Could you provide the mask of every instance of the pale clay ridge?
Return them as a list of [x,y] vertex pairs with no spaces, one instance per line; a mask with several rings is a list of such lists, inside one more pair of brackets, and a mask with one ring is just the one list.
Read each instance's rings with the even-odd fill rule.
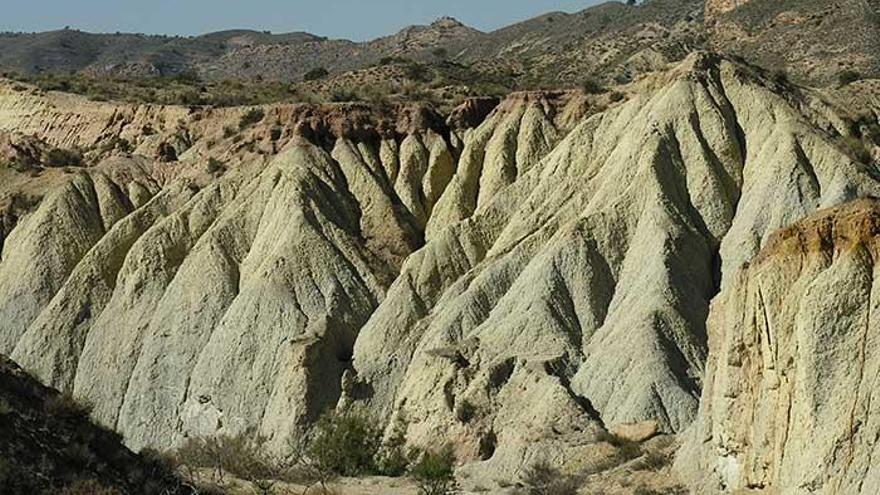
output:
[[[725,275],[753,256],[772,232],[817,209],[878,191],[878,185],[864,170],[820,135],[784,100],[744,76],[734,65],[724,62],[707,76],[677,77],[661,89],[591,118],[570,133],[547,157],[466,221],[453,225],[409,259],[382,304],[361,331],[355,349],[351,397],[357,399],[368,389],[365,408],[382,418],[401,414],[414,423],[409,432],[417,443],[452,435],[476,458],[488,458],[495,469],[515,469],[549,449],[538,440],[567,435],[563,418],[588,416],[593,408],[607,425],[656,418],[666,431],[680,431],[691,423],[697,409],[706,346],[705,319],[721,273],[715,272],[719,257]],[[465,425],[455,413],[467,403],[487,415]],[[506,152],[488,146],[486,156]]]
[[821,214],[784,231],[757,261],[741,270],[713,304],[709,325],[710,330],[708,370],[698,419],[687,435],[676,465],[698,493],[734,492],[750,488],[766,488],[774,493],[873,494],[880,490],[880,471],[875,461],[876,439],[880,431],[877,406],[872,399],[878,391],[878,342],[880,289],[877,259],[880,254],[880,204],[875,201],[861,201]]
[[[227,156],[237,165],[220,178],[207,178],[186,169],[210,155],[201,134],[241,113],[221,111],[193,126],[179,166],[126,158],[79,172],[21,221],[4,244],[0,266],[0,349],[46,382],[91,399],[98,420],[119,430],[133,448],[173,446],[185,436],[258,431],[279,451],[320,413],[341,400],[387,424],[406,418],[411,443],[432,444],[438,437],[454,441],[462,458],[507,477],[549,451],[558,459],[576,454],[603,425],[654,419],[667,432],[682,432],[696,417],[706,359],[708,302],[765,243],[773,232],[821,208],[880,193],[880,185],[795,107],[742,67],[699,53],[668,74],[655,77],[627,101],[568,126],[571,113],[529,100],[497,109],[478,128],[454,131],[447,139],[431,129],[411,130],[400,140],[371,141],[339,136],[325,149],[294,136],[269,160],[233,147]],[[0,127],[40,133],[43,118],[48,142],[99,142],[99,126],[6,94],[0,101]],[[176,120],[189,118],[182,109],[135,109],[124,130],[133,133],[148,122],[174,129]],[[118,175],[117,167],[137,165],[134,172]]]

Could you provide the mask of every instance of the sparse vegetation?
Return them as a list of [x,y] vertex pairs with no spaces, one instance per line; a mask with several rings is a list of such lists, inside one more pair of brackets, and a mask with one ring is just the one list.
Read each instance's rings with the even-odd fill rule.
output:
[[788,73],[785,68],[779,68],[771,71],[771,79],[776,83],[783,86],[786,86],[790,84],[790,79]]
[[403,416],[399,416],[389,437],[382,445],[379,450],[377,462],[378,472],[384,476],[395,477],[401,476],[406,473],[410,460],[405,450],[406,444],[406,438],[407,422]]
[[456,409],[456,418],[460,421],[464,423],[468,423],[473,420],[476,415],[476,408],[473,403],[467,400],[462,400],[458,405]]
[[211,157],[208,161],[206,166],[206,170],[209,174],[213,174],[225,170],[225,165],[219,160],[215,158]]
[[255,108],[250,110],[245,114],[241,118],[239,122],[239,129],[243,130],[262,121],[265,116],[265,112],[260,108]]
[[857,81],[862,78],[861,74],[855,71],[851,70],[845,70],[838,75],[838,82],[840,86],[845,86]]
[[430,450],[422,452],[417,461],[410,467],[409,476],[416,482],[420,495],[445,495],[454,494],[457,489],[454,472],[455,457],[451,446],[446,446],[436,450]]
[[576,495],[578,490],[579,482],[577,478],[564,475],[558,470],[545,461],[540,461],[533,464],[526,470],[522,480],[523,484],[526,488],[528,495]]
[[44,158],[44,164],[48,167],[66,167],[70,166],[77,167],[82,166],[83,162],[83,157],[81,153],[77,151],[59,148],[54,148],[47,152]]
[[598,94],[603,93],[607,90],[596,79],[588,77],[582,81],[581,86],[582,91],[587,94]]
[[229,138],[237,134],[238,130],[235,128],[231,126],[227,126],[223,128],[223,137],[225,138]]
[[50,416],[61,419],[74,419],[78,418],[87,420],[92,412],[92,405],[84,399],[78,399],[67,393],[49,396],[44,402],[44,411]]
[[637,464],[636,469],[648,471],[658,471],[669,465],[672,459],[658,452],[649,452],[644,454]]
[[0,417],[9,415],[13,412],[13,408],[12,407],[5,399],[1,398],[0,399]]
[[175,463],[187,469],[190,479],[198,479],[197,468],[210,469],[213,477],[222,482],[226,473],[231,474],[254,485],[259,488],[274,485],[275,481],[284,477],[284,471],[278,462],[264,453],[264,438],[257,436],[242,435],[232,436],[221,435],[216,437],[202,438],[190,438],[179,448],[172,453]]
[[608,443],[617,448],[622,460],[626,461],[629,460],[634,459],[642,455],[641,447],[639,443],[619,436],[612,433],[603,431],[598,437],[598,441],[603,441]]
[[120,151],[124,153],[130,153],[134,148],[132,144],[127,140],[118,136],[114,136],[114,137],[102,145],[101,151],[105,153],[110,152],[116,150]]
[[317,67],[312,69],[305,73],[303,77],[304,81],[314,81],[322,79],[328,76],[329,72],[326,68],[322,67]]

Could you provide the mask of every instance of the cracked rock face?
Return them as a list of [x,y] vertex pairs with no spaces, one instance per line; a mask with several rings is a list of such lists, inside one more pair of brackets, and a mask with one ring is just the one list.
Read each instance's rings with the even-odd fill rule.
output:
[[679,456],[678,467],[702,492],[729,492],[747,488],[761,488],[780,493],[839,493],[868,494],[880,491],[880,472],[873,457],[880,428],[875,395],[878,391],[880,320],[880,286],[877,260],[880,253],[880,201],[862,200],[818,213],[778,233],[752,263],[742,269],[713,305],[709,326],[710,352],[700,414]]

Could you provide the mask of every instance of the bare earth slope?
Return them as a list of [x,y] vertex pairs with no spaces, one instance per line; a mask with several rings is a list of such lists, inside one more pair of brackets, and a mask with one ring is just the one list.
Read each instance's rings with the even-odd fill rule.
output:
[[[355,407],[390,427],[405,418],[409,443],[429,446],[441,438],[451,441],[470,468],[514,480],[525,466],[542,457],[558,464],[584,457],[601,441],[603,429],[649,419],[667,433],[682,432],[697,418],[708,348],[706,322],[714,295],[735,285],[737,269],[769,243],[773,232],[817,211],[880,192],[874,167],[847,142],[853,128],[821,93],[778,83],[762,72],[710,53],[695,53],[677,66],[618,89],[626,98],[568,92],[519,93],[498,104],[489,100],[466,103],[448,122],[425,106],[268,105],[256,119],[241,121],[249,109],[179,108],[92,102],[80,97],[0,86],[0,128],[7,133],[4,161],[18,165],[0,168],[5,237],[0,257],[0,348],[46,383],[92,401],[96,420],[119,431],[131,448],[176,446],[188,436],[261,433],[279,453],[322,412],[339,404]],[[87,166],[48,167],[44,156],[52,146],[83,147]]]
[[0,487],[7,495],[29,495],[37,493],[60,493],[60,489],[80,486],[80,493],[97,493],[101,490],[116,490],[116,493],[154,495],[188,494],[193,492],[181,485],[174,475],[161,466],[128,450],[116,433],[100,428],[89,422],[88,411],[57,392],[40,384],[5,356],[0,356]]
[[700,492],[734,491],[748,488],[776,493],[876,493],[880,487],[880,474],[873,459],[878,431],[876,406],[872,399],[877,391],[878,292],[876,283],[880,212],[877,200],[863,200],[818,213],[776,234],[753,262],[737,273],[730,285],[713,304],[710,327],[710,349],[707,374],[700,414],[679,457],[678,467]]
[[[580,123],[561,140],[538,114],[524,113],[519,126],[491,118],[471,133],[473,140],[492,133],[475,165],[469,159],[467,144],[457,173],[438,205],[438,214],[445,212],[448,199],[476,207],[452,210],[463,220],[431,235],[428,245],[411,257],[356,341],[350,396],[379,418],[401,414],[414,423],[409,434],[422,441],[449,435],[471,446],[469,456],[499,465],[515,466],[560,440],[581,430],[588,419],[610,425],[653,419],[666,431],[682,431],[696,415],[706,347],[705,323],[711,298],[730,274],[764,245],[772,232],[817,209],[879,192],[876,180],[759,77],[729,62],[698,54],[654,82],[656,88]],[[541,160],[532,161],[535,130],[540,144],[557,142]],[[501,171],[493,156],[517,156],[516,165]],[[516,177],[508,187],[493,190],[496,177]],[[477,410],[474,418],[462,418],[461,409]]]

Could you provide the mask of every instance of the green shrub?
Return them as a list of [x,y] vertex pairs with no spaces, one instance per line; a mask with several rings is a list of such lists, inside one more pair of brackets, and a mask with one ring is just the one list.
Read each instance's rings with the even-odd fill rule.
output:
[[4,399],[0,397],[0,416],[5,416],[10,414],[15,411],[14,410],[10,404]]
[[855,71],[851,70],[845,70],[838,75],[838,81],[840,86],[845,86],[850,84],[861,79],[862,78],[861,74]]
[[468,400],[464,400],[459,403],[455,411],[457,419],[463,423],[468,423],[473,420],[477,413],[476,407]]
[[603,93],[607,90],[596,80],[588,77],[582,81],[581,86],[582,91],[587,94],[598,94]]
[[376,458],[379,451],[380,441],[379,432],[364,418],[352,413],[339,413],[331,412],[324,415],[316,424],[313,436],[307,451],[308,456],[320,471],[333,473],[344,476],[359,476],[376,472]]
[[407,424],[405,419],[400,415],[388,440],[380,448],[378,454],[377,465],[379,473],[385,476],[393,477],[397,477],[405,474],[410,460],[405,450],[406,444],[406,436]]
[[265,112],[259,108],[255,108],[250,110],[245,114],[241,118],[239,124],[239,129],[243,130],[250,126],[258,123],[262,121],[265,116]]
[[51,167],[59,167],[72,166],[77,167],[82,165],[83,161],[82,154],[77,151],[58,148],[54,148],[47,152],[44,161],[46,166]]
[[319,67],[309,70],[304,76],[304,81],[313,81],[322,79],[329,75],[329,71],[323,67]]
[[785,68],[780,68],[772,71],[771,76],[772,80],[778,84],[784,86],[786,86],[790,84],[789,76]]
[[609,100],[612,102],[617,102],[621,101],[625,99],[625,95],[622,93],[615,91],[613,91],[609,96]]
[[0,489],[0,493],[7,495],[30,495],[40,493],[44,493],[44,483],[40,478],[39,473],[25,467],[4,456],[0,456]]
[[540,461],[532,465],[526,470],[522,481],[529,495],[576,495],[577,493],[579,484],[577,479],[573,477],[564,475],[544,461]]
[[411,63],[406,66],[405,71],[406,77],[415,81],[426,82],[430,80],[430,76],[429,72],[428,67],[424,65],[416,63]]
[[225,169],[225,165],[219,160],[215,158],[211,157],[208,161],[206,167],[206,171],[211,174],[216,173]]
[[360,101],[361,98],[359,96],[355,91],[344,89],[336,89],[330,94],[329,99],[332,102],[351,102]]
[[446,495],[455,493],[457,488],[454,473],[455,458],[451,446],[446,446],[438,450],[423,452],[418,461],[410,468],[409,475],[415,482],[421,495]]

